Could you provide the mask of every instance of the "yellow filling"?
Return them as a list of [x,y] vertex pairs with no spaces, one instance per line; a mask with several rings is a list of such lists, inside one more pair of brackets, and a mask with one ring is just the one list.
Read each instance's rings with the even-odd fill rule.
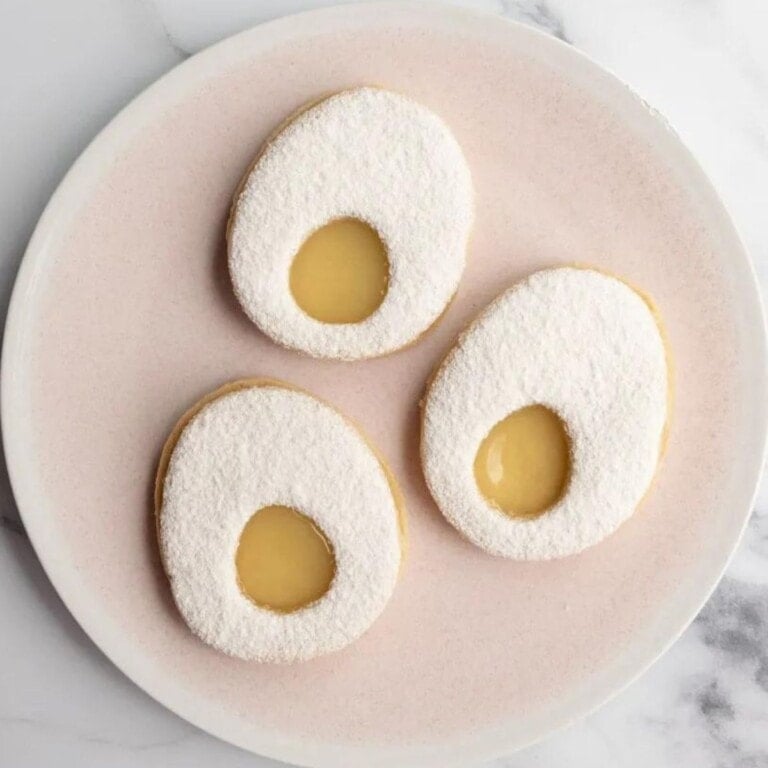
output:
[[290,269],[290,289],[297,304],[309,316],[324,323],[337,324],[357,323],[369,317],[381,304],[387,291],[389,275],[389,265],[385,247],[376,231],[366,223],[353,218],[342,218],[331,222],[316,230],[299,249]]
[[495,425],[481,443],[474,462],[474,473],[479,490],[489,502],[512,517],[536,517],[554,505],[564,493],[570,473],[570,448],[568,436],[563,422],[553,411],[541,405],[532,405],[513,412]]
[[303,514],[284,506],[269,506],[259,510],[249,520],[242,531],[235,558],[238,580],[242,592],[259,606],[286,613],[293,612],[318,600],[328,591],[335,572],[335,561],[333,551],[326,537],[315,523]]

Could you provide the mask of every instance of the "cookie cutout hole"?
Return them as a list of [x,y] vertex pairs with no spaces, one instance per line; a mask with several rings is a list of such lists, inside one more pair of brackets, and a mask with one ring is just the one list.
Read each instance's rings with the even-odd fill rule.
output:
[[247,522],[242,532],[235,556],[237,576],[241,591],[257,605],[282,613],[290,613],[316,602],[328,591],[335,572],[335,561],[332,547],[319,527],[305,515],[285,506],[269,506],[259,510]]
[[534,518],[545,512],[561,498],[566,488],[570,474],[570,443],[564,423],[553,411],[541,405],[531,405],[514,412],[495,425],[481,443],[474,462],[474,471],[477,484],[484,497],[494,506],[513,517]]
[[298,306],[309,316],[323,323],[344,324],[361,322],[374,313],[381,304],[387,292],[389,277],[389,264],[385,247],[377,232],[369,224],[354,218],[340,218],[320,227],[304,242],[293,261],[290,271],[290,290]]

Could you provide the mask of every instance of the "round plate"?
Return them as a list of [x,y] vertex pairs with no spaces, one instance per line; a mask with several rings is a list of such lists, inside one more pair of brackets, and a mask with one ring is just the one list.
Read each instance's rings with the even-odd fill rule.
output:
[[[599,705],[647,667],[687,625],[715,585],[747,519],[762,457],[766,430],[766,358],[760,305],[750,265],[729,218],[699,167],[666,124],[626,87],[568,46],[523,26],[452,8],[388,3],[323,10],[270,23],[221,43],[178,67],[137,99],[104,130],[69,172],[36,228],[17,281],[5,337],[2,391],[4,439],[13,486],[27,529],[49,576],[77,620],[111,659],[150,694],[193,723],[248,750],[306,765],[450,765],[500,755],[530,742]],[[665,321],[676,369],[676,400],[668,449],[651,492],[638,512],[615,535],[579,556],[548,563],[515,563],[487,556],[461,539],[443,520],[427,494],[418,464],[419,400],[430,371],[468,320],[502,289],[535,269],[570,262],[589,263],[618,274],[653,296]],[[184,409],[223,381],[251,376],[279,377],[313,391],[359,422],[382,451],[404,487],[410,518],[410,551],[400,584],[385,614],[363,638],[342,652],[296,667],[249,664],[222,656],[194,639],[174,610],[158,558],[150,502],[156,461],[164,438]],[[360,84],[376,84],[408,94],[445,118],[463,147],[474,176],[477,216],[464,281],[445,318],[418,345],[383,359],[351,364],[313,361],[274,346],[248,323],[233,298],[225,267],[224,231],[231,194],[260,144],[283,118],[317,96]]]

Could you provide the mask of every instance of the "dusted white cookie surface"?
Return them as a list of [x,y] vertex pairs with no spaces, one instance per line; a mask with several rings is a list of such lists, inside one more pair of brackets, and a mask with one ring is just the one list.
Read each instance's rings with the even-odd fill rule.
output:
[[[463,271],[468,238],[473,218],[471,177],[460,147],[440,117],[404,96],[374,88],[359,88],[334,95],[298,115],[268,143],[246,179],[233,208],[229,231],[229,269],[235,293],[246,314],[262,331],[281,344],[323,358],[358,359],[387,354],[413,341],[437,320],[456,291]],[[386,248],[389,267],[389,285],[383,301],[376,311],[360,323],[328,324],[309,317],[297,304],[289,288],[289,269],[300,247],[314,231],[335,219],[354,217],[373,226]]]
[[[163,561],[177,606],[188,625],[203,641],[232,656],[250,660],[284,662],[304,660],[342,648],[360,636],[380,614],[394,589],[401,560],[397,507],[383,467],[360,433],[337,411],[308,394],[270,384],[229,392],[205,405],[183,429],[172,453],[165,478],[159,528]],[[236,573],[235,554],[244,525],[258,509],[277,504],[288,506],[313,519],[333,547],[336,571],[328,591],[316,602],[289,614],[258,606],[241,592]]]
[[[668,373],[664,343],[657,321],[645,300],[623,281],[593,270],[566,267],[542,271],[517,284],[491,303],[461,336],[440,367],[428,391],[424,407],[421,453],[425,474],[432,495],[446,518],[473,543],[496,555],[523,560],[553,559],[578,552],[608,536],[633,512],[648,489],[657,467],[668,408]],[[552,507],[534,519],[514,518],[492,505],[480,492],[472,468],[479,445],[492,428],[509,414],[534,403],[548,407],[563,420],[570,440],[571,472],[564,494]]]

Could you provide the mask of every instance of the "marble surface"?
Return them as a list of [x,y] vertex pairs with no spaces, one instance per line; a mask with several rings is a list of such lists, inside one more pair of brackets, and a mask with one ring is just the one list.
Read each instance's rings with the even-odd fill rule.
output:
[[[37,217],[62,174],[95,134],[132,96],[188,55],[233,32],[284,13],[329,4],[318,0],[89,0],[5,0],[0,7],[0,87],[3,108],[0,129],[0,312],[4,317],[18,264]],[[764,40],[768,5],[762,0],[465,0],[461,4],[520,19],[575,45],[623,78],[667,117],[699,158],[730,209],[752,255],[764,290],[768,290],[768,52]],[[768,768],[768,483],[763,484],[747,533],[719,588],[693,625],[646,675],[598,712],[537,746],[490,764],[496,768],[615,765],[631,768],[694,765],[700,768]],[[162,708],[118,672],[93,645],[65,610],[46,578],[24,534],[4,468],[0,467],[0,765],[21,768],[44,766],[207,766],[277,766],[212,739]]]

